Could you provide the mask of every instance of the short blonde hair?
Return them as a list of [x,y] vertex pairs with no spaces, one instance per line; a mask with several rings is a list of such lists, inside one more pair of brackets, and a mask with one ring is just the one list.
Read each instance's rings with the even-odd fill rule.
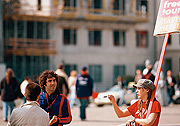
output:
[[77,71],[76,70],[72,70],[70,74],[70,76],[76,77],[77,75]]

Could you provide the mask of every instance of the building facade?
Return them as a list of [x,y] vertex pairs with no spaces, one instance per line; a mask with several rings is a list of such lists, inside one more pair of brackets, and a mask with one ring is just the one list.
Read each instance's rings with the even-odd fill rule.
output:
[[[65,65],[65,72],[69,75],[71,70],[76,69],[79,73],[83,66],[87,66],[90,74],[93,78],[95,83],[95,91],[104,91],[115,84],[116,79],[119,75],[124,77],[127,76],[134,76],[136,69],[144,70],[144,61],[149,58],[153,64],[156,59],[158,59],[159,51],[161,49],[160,42],[160,38],[156,39],[153,35],[154,26],[156,17],[157,7],[155,10],[156,0],[77,0],[14,0],[10,2],[6,0],[3,1],[4,11],[3,31],[4,43],[4,62],[7,67],[11,67],[15,71],[15,75],[19,78],[19,81],[23,80],[24,75],[32,77],[38,75],[46,69],[56,70],[58,64],[62,61]],[[173,60],[174,63],[177,62]]]
[[99,91],[103,91],[115,84],[116,79],[119,75],[123,77],[129,75],[134,77],[136,69],[144,69],[144,60],[149,59],[153,62],[154,58],[154,38],[152,37],[153,29],[153,17],[149,15],[153,13],[153,1],[141,0],[96,0],[74,0],[70,1],[66,0],[64,4],[63,1],[59,1],[61,10],[59,10],[59,16],[58,21],[53,24],[51,33],[51,37],[57,41],[57,55],[51,57],[51,69],[56,69],[57,64],[60,62],[64,62],[66,67],[65,68],[66,71],[70,72],[70,70],[75,69],[79,72],[84,65],[88,66],[90,75],[92,76],[95,82],[95,90]]

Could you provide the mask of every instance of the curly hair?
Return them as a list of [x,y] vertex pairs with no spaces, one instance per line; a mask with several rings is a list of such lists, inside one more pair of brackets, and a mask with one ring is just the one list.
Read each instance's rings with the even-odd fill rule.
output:
[[45,90],[46,82],[47,78],[50,78],[55,77],[56,79],[57,84],[58,82],[58,76],[54,71],[46,70],[40,75],[39,80],[39,82],[40,86],[43,91],[43,92],[47,92]]

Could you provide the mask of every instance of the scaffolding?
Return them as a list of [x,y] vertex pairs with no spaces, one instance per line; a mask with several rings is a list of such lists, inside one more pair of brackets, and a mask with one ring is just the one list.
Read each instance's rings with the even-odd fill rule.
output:
[[[8,67],[12,67],[19,81],[23,80],[24,76],[28,76],[32,78],[33,76],[38,75],[44,70],[49,68],[49,57],[54,55],[57,53],[56,48],[56,41],[50,39],[49,32],[49,28],[50,24],[54,23],[61,20],[80,20],[89,21],[112,22],[137,23],[149,22],[148,15],[145,9],[142,12],[141,5],[139,10],[136,8],[139,8],[136,3],[142,4],[141,0],[131,0],[129,4],[131,5],[129,9],[125,9],[125,5],[123,5],[119,2],[117,7],[115,7],[117,0],[101,0],[98,5],[94,0],[49,0],[49,5],[41,5],[42,0],[30,0],[38,3],[34,4],[29,4],[32,3],[28,0],[3,0],[3,22],[4,30],[3,28],[4,46],[4,60]],[[126,4],[125,0],[118,0]]]
[[29,76],[33,79],[34,76],[38,75],[46,69],[49,69],[49,56],[57,54],[56,53],[56,42],[55,40],[51,40],[49,36],[49,24],[53,22],[56,22],[57,18],[56,16],[58,16],[53,12],[55,8],[51,9],[51,8],[44,10],[37,10],[40,9],[36,6],[28,5],[28,1],[12,0],[5,0],[3,1],[4,13],[3,18],[4,18],[3,22],[4,30],[3,28],[4,44],[4,59],[7,66],[12,68],[19,82],[22,81],[25,76]]

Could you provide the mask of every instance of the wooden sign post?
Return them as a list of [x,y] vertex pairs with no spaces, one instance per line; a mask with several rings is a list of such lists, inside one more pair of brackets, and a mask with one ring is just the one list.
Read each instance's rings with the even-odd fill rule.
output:
[[179,33],[180,31],[180,1],[178,0],[161,0],[160,8],[159,9],[158,16],[156,22],[154,33],[154,36],[165,35],[164,42],[162,48],[159,62],[158,67],[156,74],[155,81],[154,80],[155,89],[152,93],[151,98],[148,109],[146,118],[148,118],[149,115],[151,111],[152,106],[156,91],[158,83],[161,70],[165,54],[168,41],[170,33]]

